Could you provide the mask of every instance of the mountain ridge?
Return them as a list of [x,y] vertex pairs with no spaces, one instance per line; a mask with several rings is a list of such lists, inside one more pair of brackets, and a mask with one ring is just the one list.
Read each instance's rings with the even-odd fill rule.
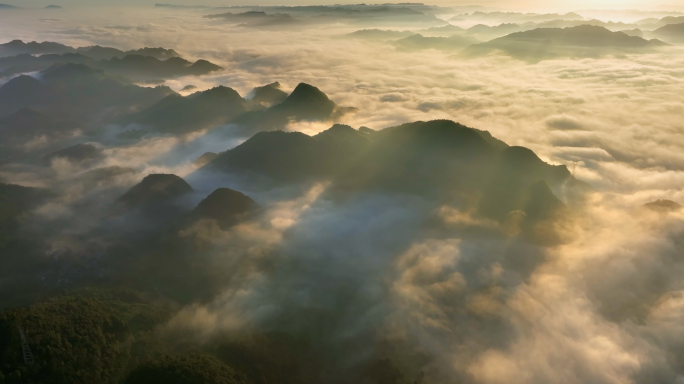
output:
[[604,27],[591,25],[583,25],[575,27],[559,28],[539,28],[522,32],[518,32],[483,43],[472,45],[462,53],[466,56],[479,56],[499,52],[524,61],[533,62],[561,57],[597,57],[610,54],[621,54],[633,52],[645,52],[669,45],[659,40],[646,40],[637,36],[630,36],[622,32],[612,32]]

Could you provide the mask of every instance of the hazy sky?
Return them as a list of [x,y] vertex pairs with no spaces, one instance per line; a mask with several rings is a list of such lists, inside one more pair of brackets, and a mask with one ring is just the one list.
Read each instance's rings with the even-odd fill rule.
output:
[[[624,9],[637,8],[647,10],[653,9],[667,5],[672,5],[676,7],[684,7],[684,1],[678,0],[655,2],[651,0],[520,0],[511,1],[507,0],[481,0],[477,1],[467,0],[431,0],[423,3],[439,5],[482,5],[499,7],[509,9],[569,10],[587,8],[595,9],[599,8]],[[256,1],[234,0],[5,0],[4,3],[20,6],[30,7],[57,4],[65,6],[88,5],[152,5],[156,3],[165,3],[189,5],[252,5],[256,4],[271,5],[299,5],[322,4],[350,4],[361,3],[357,0],[264,0]],[[386,1],[376,1],[381,4]]]

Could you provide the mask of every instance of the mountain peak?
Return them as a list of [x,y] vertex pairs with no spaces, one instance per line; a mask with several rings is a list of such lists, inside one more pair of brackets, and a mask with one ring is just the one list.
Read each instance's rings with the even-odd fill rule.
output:
[[30,89],[40,87],[43,85],[41,81],[31,76],[27,75],[20,75],[13,78],[9,81],[1,86],[0,88],[14,88],[18,90],[25,89]]
[[315,135],[314,137],[333,136],[337,136],[354,135],[358,134],[358,131],[352,127],[348,125],[342,124],[334,124],[332,127]]
[[271,108],[275,110],[282,110],[289,114],[302,117],[305,120],[324,120],[329,119],[335,109],[336,104],[328,98],[328,96],[316,87],[305,83],[300,83],[288,97],[281,103]]
[[289,96],[288,100],[301,102],[312,101],[330,101],[326,94],[316,87],[305,83],[300,83]]
[[200,219],[204,218],[216,220],[220,225],[230,224],[239,216],[254,210],[259,207],[254,200],[240,192],[227,188],[218,188],[200,202],[196,208],[192,211],[192,217],[196,219]]
[[22,47],[26,45],[23,41],[19,39],[16,39],[4,44],[2,44],[3,47],[14,48]]
[[131,207],[134,207],[143,204],[168,200],[194,191],[192,187],[182,178],[173,174],[150,174],[119,198],[119,201]]
[[0,102],[8,104],[16,103],[21,100],[28,102],[40,96],[46,86],[39,80],[27,75],[21,75],[13,78],[4,84],[0,86]]
[[210,72],[219,71],[225,69],[206,60],[200,59],[190,66],[189,69],[191,73],[200,74],[204,74]]
[[221,85],[212,88],[201,92],[195,93],[196,97],[200,97],[205,100],[210,99],[220,99],[235,100],[239,99],[241,101],[243,100],[239,93],[232,88]]
[[175,50],[171,49],[166,49],[161,47],[155,48],[146,47],[140,49],[129,51],[131,53],[146,56],[150,56],[155,57],[159,59],[165,58],[178,57],[180,56]]
[[321,141],[321,140],[332,141],[339,143],[345,143],[353,145],[364,145],[360,143],[370,143],[368,134],[355,129],[349,125],[339,124],[334,124],[332,127],[313,136],[314,140]]
[[356,132],[356,130],[352,127],[348,125],[344,124],[334,124],[332,127],[325,131],[323,132],[347,133],[345,132]]
[[286,99],[288,95],[280,89],[281,85],[278,81],[259,87],[254,88],[250,93],[251,100],[255,102],[260,103],[267,105],[272,105],[280,103]]

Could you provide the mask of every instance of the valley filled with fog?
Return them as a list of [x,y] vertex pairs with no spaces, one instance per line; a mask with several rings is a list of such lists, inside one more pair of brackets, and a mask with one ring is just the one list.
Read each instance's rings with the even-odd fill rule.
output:
[[[20,7],[0,6],[0,354],[0,383],[512,383],[676,383],[684,381],[684,208],[684,16],[677,7],[637,10],[514,11],[484,6],[435,6],[416,4],[222,7],[201,5]],[[24,336],[31,351],[29,361],[22,343]]]

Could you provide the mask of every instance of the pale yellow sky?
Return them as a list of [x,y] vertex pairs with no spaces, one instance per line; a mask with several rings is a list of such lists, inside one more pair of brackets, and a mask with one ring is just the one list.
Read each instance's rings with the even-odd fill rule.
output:
[[[430,0],[423,3],[448,6],[453,5],[479,5],[496,7],[514,10],[563,11],[586,9],[632,9],[653,10],[664,5],[672,5],[676,8],[680,7],[684,11],[684,0],[662,0],[662,2],[655,2],[651,0],[516,0],[512,1],[508,0]],[[4,0],[0,2],[25,7],[37,7],[52,4],[57,4],[65,6],[94,5],[143,5],[150,6],[157,2],[188,5],[252,5],[256,4],[271,5],[294,5],[359,3],[359,0],[264,0],[256,1],[234,0]],[[385,3],[385,0],[378,0],[377,3]]]

